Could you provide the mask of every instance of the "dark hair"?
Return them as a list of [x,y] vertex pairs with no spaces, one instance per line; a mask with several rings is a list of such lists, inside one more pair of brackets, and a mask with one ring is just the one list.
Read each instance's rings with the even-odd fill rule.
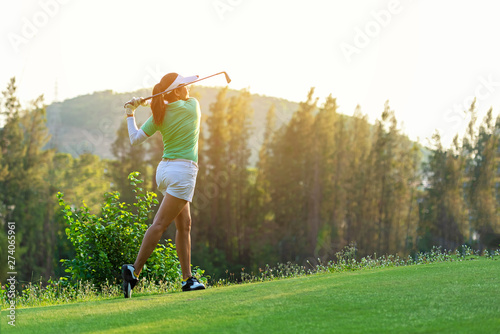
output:
[[[166,107],[165,100],[170,103],[176,101],[177,97],[175,96],[174,91],[167,94],[163,94],[152,98],[151,104],[151,108],[153,115],[153,120],[156,125],[161,125],[163,121],[165,115]],[[168,73],[167,75],[163,76],[159,83],[154,86],[153,90],[152,95],[158,94],[168,89],[169,86],[174,82],[178,75],[177,73]]]

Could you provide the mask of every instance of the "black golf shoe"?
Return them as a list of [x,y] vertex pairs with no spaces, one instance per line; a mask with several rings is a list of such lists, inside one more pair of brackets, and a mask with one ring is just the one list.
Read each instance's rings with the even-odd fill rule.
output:
[[183,291],[187,291],[200,290],[205,289],[205,286],[201,283],[194,277],[191,277],[186,280],[187,281],[182,281],[182,289]]
[[132,289],[135,287],[138,282],[138,278],[135,277],[134,270],[135,269],[133,265],[129,264],[126,264],[122,266],[123,290],[125,299],[126,298],[130,298],[132,293]]

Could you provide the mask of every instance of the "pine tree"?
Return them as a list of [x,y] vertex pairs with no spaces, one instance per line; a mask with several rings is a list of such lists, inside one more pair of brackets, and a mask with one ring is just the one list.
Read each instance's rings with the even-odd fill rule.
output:
[[[119,192],[123,201],[127,203],[133,203],[135,200],[135,195],[132,191],[128,179],[128,175],[135,170],[141,173],[141,178],[145,180],[149,180],[148,175],[148,170],[146,166],[146,160],[147,145],[150,143],[144,143],[140,145],[134,146],[131,145],[128,132],[127,122],[123,121],[118,129],[116,138],[112,145],[112,153],[115,159],[109,162],[108,170],[107,174],[112,183],[112,189]],[[148,141],[155,143],[155,139],[151,138]],[[147,183],[144,187],[148,187]]]
[[386,102],[381,119],[375,126],[375,135],[369,158],[369,165],[374,166],[368,171],[369,195],[374,200],[369,210],[373,216],[374,226],[370,224],[372,235],[372,247],[382,253],[393,253],[404,249],[403,239],[408,225],[408,207],[412,205],[412,196],[411,189],[416,186],[409,184],[414,181],[418,163],[418,150],[407,144],[408,140],[400,134],[394,113]]
[[388,236],[392,217],[389,208],[391,207],[393,198],[392,189],[392,162],[395,143],[392,136],[391,130],[395,128],[395,118],[386,102],[380,121],[379,119],[375,126],[375,133],[373,145],[370,154],[370,163],[372,167],[369,172],[369,181],[370,185],[369,192],[374,201],[370,211],[372,215],[374,224],[370,226],[373,237],[371,241],[374,249],[379,253],[387,253],[389,241]]
[[210,266],[210,262],[225,261],[225,259],[220,259],[214,255],[217,251],[225,251],[227,244],[226,236],[228,232],[224,216],[228,204],[227,191],[229,184],[229,176],[227,154],[228,150],[229,132],[227,125],[227,118],[229,103],[227,96],[227,87],[219,91],[216,101],[210,105],[210,114],[206,121],[206,129],[209,134],[204,141],[204,148],[202,152],[205,170],[197,181],[197,192],[193,204],[193,209],[201,212],[199,214],[203,221],[198,223],[197,234],[204,236],[204,242],[200,244],[199,240],[195,245],[198,247],[204,247],[192,252],[196,256],[207,255],[201,262]]
[[453,147],[448,150],[444,150],[442,146],[440,137],[437,132],[433,137],[435,148],[429,157],[429,161],[425,168],[425,173],[428,186],[423,203],[422,217],[422,221],[419,227],[419,246],[420,250],[425,251],[429,250],[433,246],[442,246],[448,249],[453,249],[461,245],[464,241],[464,234],[467,233],[466,220],[466,212],[467,208],[465,200],[464,184],[465,166],[466,160],[461,152],[462,148],[459,147],[458,136],[456,136],[453,142]]
[[312,170],[312,179],[308,207],[308,217],[307,221],[308,231],[309,253],[313,259],[323,256],[333,255],[332,242],[333,232],[338,230],[339,223],[343,219],[338,219],[337,214],[342,214],[344,208],[338,199],[343,195],[338,187],[342,173],[340,169],[344,162],[340,160],[346,147],[341,146],[345,138],[343,135],[344,125],[342,118],[337,113],[337,101],[330,95],[315,117],[312,134],[313,143],[311,149],[312,157],[310,161]]
[[372,138],[367,116],[362,114],[359,104],[355,110],[348,133],[348,139],[349,155],[345,187],[346,196],[346,241],[356,243],[361,254],[369,254],[372,250],[369,245],[372,235],[369,231],[372,220],[371,214],[369,210],[371,206],[372,198],[368,195],[369,181],[368,182],[369,171],[372,167],[368,161],[372,143]]
[[51,205],[51,193],[53,189],[48,181],[47,176],[52,167],[51,161],[54,154],[54,150],[42,150],[49,139],[46,123],[46,113],[42,96],[37,99],[26,109],[22,109],[17,99],[15,82],[13,78],[3,93],[3,114],[6,118],[6,122],[1,134],[2,166],[8,169],[9,174],[0,185],[3,195],[3,207],[8,209],[6,218],[17,223],[19,233],[16,233],[16,255],[20,256],[25,253],[24,259],[17,269],[20,279],[28,279],[34,276],[43,275],[47,276],[53,274],[53,252],[50,246],[55,238],[54,212]]
[[43,150],[44,146],[48,143],[50,138],[46,124],[46,112],[42,96],[34,101],[32,106],[25,112],[21,120],[24,131],[24,144],[25,148],[24,165],[24,179],[29,183],[22,186],[22,192],[24,196],[25,208],[25,216],[19,220],[24,222],[27,232],[25,232],[27,252],[32,257],[27,262],[25,272],[31,269],[36,269],[39,265],[44,276],[48,277],[53,274],[53,248],[45,246],[54,244],[55,240],[56,227],[54,223],[54,213],[53,202],[55,191],[47,180],[47,176],[52,168],[52,160],[55,150]]
[[497,157],[500,138],[493,121],[492,108],[490,108],[480,128],[478,133],[474,151],[475,153],[473,165],[473,177],[474,181],[470,186],[470,202],[472,210],[474,214],[474,229],[478,231],[481,238],[493,233],[499,224],[498,207],[496,196],[498,161]]
[[479,226],[478,217],[474,203],[474,198],[476,190],[477,180],[475,161],[475,157],[477,156],[477,150],[476,143],[477,139],[476,126],[477,118],[476,103],[476,99],[474,98],[468,111],[466,111],[471,117],[462,141],[463,143],[459,153],[463,162],[464,168],[462,172],[465,179],[464,192],[464,198],[465,206],[468,210],[468,230],[466,234],[469,244],[471,244],[473,236],[477,230],[474,230]]
[[248,169],[251,152],[249,145],[249,140],[252,130],[251,125],[253,113],[251,106],[251,94],[246,90],[244,90],[237,95],[231,98],[228,109],[227,118],[227,126],[229,134],[227,157],[228,164],[229,178],[228,192],[227,197],[229,201],[226,206],[227,214],[225,219],[228,227],[227,231],[229,244],[227,250],[228,260],[232,262],[234,257],[244,262],[249,262],[248,253],[249,255],[250,247],[245,229],[249,223],[250,208],[247,199],[249,195],[249,178],[250,174]]
[[[5,220],[12,220],[11,216],[15,203],[21,202],[20,193],[16,190],[20,189],[20,183],[22,179],[23,169],[23,163],[25,152],[25,148],[23,144],[24,138],[21,122],[21,106],[17,98],[16,93],[17,88],[15,82],[15,78],[11,78],[6,90],[2,92],[3,96],[2,101],[2,115],[5,119],[5,123],[1,133],[2,169],[2,174],[4,174],[4,182],[2,182],[2,188],[0,193],[3,195],[4,211]],[[5,177],[7,172],[9,177]]]
[[280,243],[280,261],[297,261],[307,253],[307,223],[309,199],[312,180],[311,152],[313,144],[312,137],[312,128],[314,121],[313,113],[316,109],[317,98],[313,98],[314,92],[313,88],[309,91],[306,101],[299,104],[299,108],[294,114],[289,123],[284,125],[277,133],[272,144],[272,157],[269,171],[270,181],[273,186],[271,191],[272,201],[272,206],[275,216],[275,220],[278,227],[278,239]]
[[274,219],[274,213],[272,207],[272,199],[270,194],[273,187],[269,172],[272,159],[272,144],[276,126],[276,108],[274,104],[268,110],[266,117],[266,123],[263,136],[262,145],[259,151],[259,158],[256,171],[255,182],[249,198],[251,211],[249,219],[249,231],[252,247],[252,263],[258,268],[259,265],[263,266],[267,263],[275,263],[279,261],[274,250],[277,248],[277,240],[273,236],[277,230]]

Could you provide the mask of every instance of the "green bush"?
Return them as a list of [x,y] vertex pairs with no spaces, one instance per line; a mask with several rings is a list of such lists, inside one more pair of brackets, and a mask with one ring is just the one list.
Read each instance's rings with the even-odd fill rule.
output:
[[[120,194],[116,192],[105,193],[100,215],[91,214],[84,201],[82,207],[74,209],[65,203],[62,193],[58,193],[59,202],[67,224],[66,233],[75,250],[75,258],[61,260],[72,281],[90,281],[99,285],[107,280],[111,282],[115,280],[121,280],[121,265],[134,262],[139,250],[144,235],[148,227],[147,223],[149,214],[153,212],[153,207],[159,203],[154,192],[144,192],[140,185],[143,181],[137,178],[139,173],[134,171],[128,177],[136,195],[136,202],[131,205],[120,201]],[[175,250],[175,246],[171,244],[171,240],[167,240],[166,244],[159,243],[146,263],[141,275],[151,280],[173,282],[180,279],[180,264]]]

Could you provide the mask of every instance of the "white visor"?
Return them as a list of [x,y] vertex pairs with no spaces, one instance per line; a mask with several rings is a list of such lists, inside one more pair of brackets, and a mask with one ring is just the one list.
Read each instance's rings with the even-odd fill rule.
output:
[[189,84],[190,83],[197,80],[200,77],[197,75],[188,77],[184,77],[180,75],[178,75],[176,79],[174,81],[165,91],[173,90],[174,89],[181,85]]

